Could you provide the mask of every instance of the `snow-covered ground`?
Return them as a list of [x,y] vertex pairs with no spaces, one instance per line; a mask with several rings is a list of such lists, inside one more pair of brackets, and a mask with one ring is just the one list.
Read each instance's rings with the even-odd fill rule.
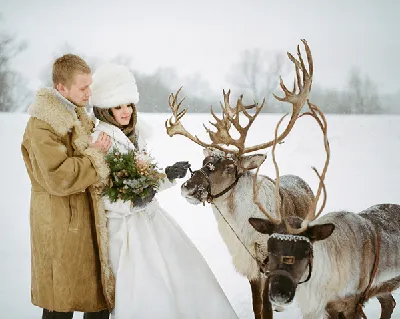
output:
[[[400,116],[350,116],[328,115],[328,119],[331,150],[331,161],[326,180],[328,200],[325,212],[343,209],[358,211],[378,203],[400,203],[400,198],[398,182],[400,178],[399,162],[400,130]],[[30,303],[30,260],[29,207],[30,185],[20,152],[20,145],[24,129],[28,116],[24,114],[0,114],[0,132],[3,150],[0,159],[1,174],[0,187],[1,200],[0,205],[0,317],[9,319],[30,318],[40,318],[41,310]],[[251,294],[247,280],[235,272],[228,253],[219,235],[210,206],[192,206],[180,196],[180,188],[177,186],[157,195],[163,207],[171,213],[204,255],[241,319],[253,318],[251,307]],[[281,174],[289,173],[301,175],[316,189],[317,179],[312,171],[311,166],[321,169],[324,161],[324,153],[321,135],[315,123],[310,119],[305,118],[300,120],[285,143],[277,148],[277,157]],[[199,168],[202,158],[202,151],[200,147],[180,136],[171,138],[165,134],[164,122],[170,114],[142,114],[154,131],[149,143],[151,152],[162,166],[168,165],[180,160],[189,160],[194,168]],[[261,115],[256,121],[249,137],[251,144],[259,143],[272,138],[274,126],[278,119],[278,115]],[[186,115],[183,121],[185,125],[191,132],[206,137],[201,124],[210,118],[204,114]],[[379,304],[374,300],[367,303],[366,312],[368,318],[379,318]],[[277,314],[274,318],[300,318],[298,310],[294,306],[286,312]],[[262,168],[262,172],[275,176],[270,159]],[[400,306],[395,312],[393,318],[400,318]],[[77,314],[74,318],[82,318],[82,314]],[[396,300],[400,301],[399,295],[395,293]]]

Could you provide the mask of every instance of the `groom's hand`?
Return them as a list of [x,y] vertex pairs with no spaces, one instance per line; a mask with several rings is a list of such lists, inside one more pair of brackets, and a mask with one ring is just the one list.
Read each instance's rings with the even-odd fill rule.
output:
[[93,148],[104,153],[108,153],[109,150],[112,144],[111,140],[109,136],[103,132],[102,131],[99,135],[99,136],[95,142],[93,143],[91,135],[89,138],[89,147],[92,148]]

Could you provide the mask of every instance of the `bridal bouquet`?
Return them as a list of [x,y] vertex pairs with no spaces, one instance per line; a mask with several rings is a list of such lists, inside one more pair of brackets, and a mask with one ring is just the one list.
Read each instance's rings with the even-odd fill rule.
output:
[[112,203],[120,199],[124,201],[131,201],[131,205],[139,198],[144,199],[148,196],[151,196],[151,193],[158,189],[161,180],[167,176],[164,173],[160,171],[153,159],[147,152],[143,151],[142,152],[131,150],[126,153],[121,153],[115,148],[106,155],[105,159],[109,166],[111,172],[109,182],[103,191],[103,195],[107,196]]

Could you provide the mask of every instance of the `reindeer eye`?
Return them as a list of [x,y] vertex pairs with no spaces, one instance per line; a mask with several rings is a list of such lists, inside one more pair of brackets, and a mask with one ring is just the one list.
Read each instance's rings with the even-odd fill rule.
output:
[[234,164],[231,164],[227,165],[225,169],[227,173],[233,173],[235,170],[235,166]]

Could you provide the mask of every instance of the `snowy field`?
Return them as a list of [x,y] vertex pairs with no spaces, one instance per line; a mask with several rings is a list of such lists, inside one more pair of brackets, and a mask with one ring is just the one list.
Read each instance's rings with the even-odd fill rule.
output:
[[[355,211],[359,211],[377,203],[400,203],[400,198],[398,182],[400,178],[399,160],[400,134],[400,116],[343,116],[329,115],[328,119],[331,150],[331,161],[326,180],[328,200],[325,212],[344,209]],[[9,319],[32,318],[40,318],[42,310],[30,304],[30,260],[29,207],[30,185],[20,152],[20,145],[24,129],[28,116],[24,114],[0,114],[0,132],[3,148],[0,158],[1,175],[0,186],[1,199],[0,204],[0,317]],[[253,318],[251,307],[251,295],[248,281],[236,273],[231,263],[229,254],[219,235],[210,206],[192,206],[180,194],[180,187],[178,186],[157,195],[162,206],[170,212],[194,242],[205,257],[241,319]],[[307,180],[315,191],[318,182],[310,166],[321,169],[324,161],[324,152],[320,130],[311,119],[301,118],[284,144],[277,148],[277,158],[280,165],[281,174],[289,173],[299,175]],[[153,130],[149,143],[151,152],[163,167],[181,160],[189,160],[193,168],[199,168],[202,158],[202,151],[200,147],[180,136],[171,138],[165,134],[164,122],[170,114],[142,114],[143,118],[150,124]],[[275,115],[261,115],[255,122],[250,138],[251,144],[259,143],[272,138],[274,125],[279,117]],[[183,121],[186,127],[193,133],[206,138],[201,124],[210,118],[205,115],[186,115]],[[368,318],[379,318],[380,306],[374,299],[367,304],[366,311]],[[287,312],[276,314],[274,318],[300,318],[298,310],[293,305]],[[263,166],[262,171],[276,177],[270,159]],[[400,318],[400,305],[395,311],[393,318]],[[399,305],[400,299],[398,293],[394,293]],[[79,312],[74,318],[83,318]]]

